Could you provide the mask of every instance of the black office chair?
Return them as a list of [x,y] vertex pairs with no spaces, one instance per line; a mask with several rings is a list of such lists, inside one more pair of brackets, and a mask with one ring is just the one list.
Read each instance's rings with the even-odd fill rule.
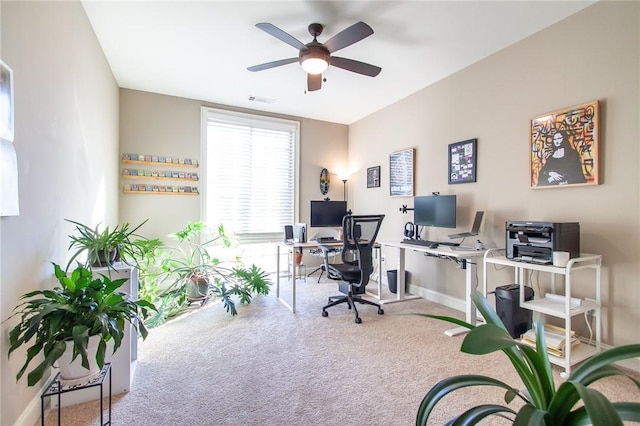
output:
[[343,238],[342,263],[329,264],[329,246],[319,245],[325,254],[324,259],[324,264],[327,275],[330,279],[342,281],[338,288],[344,295],[329,297],[329,303],[322,310],[322,317],[328,317],[327,309],[338,304],[346,303],[355,313],[355,323],[361,323],[355,303],[371,305],[377,307],[378,316],[385,313],[379,304],[357,296],[365,293],[365,287],[373,270],[373,250],[377,234],[385,215],[346,215],[343,219]]

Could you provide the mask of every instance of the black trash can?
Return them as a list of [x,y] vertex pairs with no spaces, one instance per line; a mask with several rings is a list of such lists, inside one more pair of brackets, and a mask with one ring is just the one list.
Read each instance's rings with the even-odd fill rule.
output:
[[[496,312],[510,334],[514,338],[520,338],[520,336],[532,327],[532,311],[519,307],[519,293],[520,285],[516,284],[512,284],[499,287],[495,289],[496,305]],[[531,301],[534,297],[534,290],[530,287],[524,286],[525,296],[525,301]]]
[[[397,277],[398,271],[396,270],[389,270],[387,271],[388,283],[389,291],[394,294],[397,293]],[[406,293],[408,286],[408,272],[409,271],[405,270],[405,293]]]

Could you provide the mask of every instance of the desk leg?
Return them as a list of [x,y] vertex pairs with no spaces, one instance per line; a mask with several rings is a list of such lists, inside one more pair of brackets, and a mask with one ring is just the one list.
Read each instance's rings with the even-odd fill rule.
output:
[[399,302],[407,300],[411,300],[420,298],[420,296],[414,295],[407,295],[405,292],[406,283],[405,280],[405,249],[401,247],[398,247],[397,277],[396,297],[392,299],[379,300],[380,305],[381,304]]
[[280,298],[280,246],[276,244],[276,296],[279,300]]
[[[295,292],[296,290],[295,281],[295,274],[292,280],[293,285],[292,292],[292,303],[290,306],[280,295],[280,246],[276,244],[276,295],[277,299],[281,302],[293,312],[291,313],[295,313],[295,302],[296,296]],[[288,254],[287,259],[289,259],[293,253],[293,246],[287,250],[292,252]],[[289,262],[289,260],[286,261]]]
[[396,290],[397,300],[403,300],[405,296],[405,289],[406,285],[405,276],[405,249],[400,249],[398,254],[397,273],[397,283]]
[[[471,294],[474,288],[473,280],[476,273],[476,264],[468,259],[463,260],[466,264],[465,283],[465,321],[470,324],[474,324],[476,316],[476,309],[471,298]],[[457,327],[445,331],[445,335],[452,337],[458,335],[465,334],[470,330],[465,327]]]
[[378,259],[378,299],[381,299],[382,283],[382,250],[381,246],[377,246],[379,247],[376,247]]

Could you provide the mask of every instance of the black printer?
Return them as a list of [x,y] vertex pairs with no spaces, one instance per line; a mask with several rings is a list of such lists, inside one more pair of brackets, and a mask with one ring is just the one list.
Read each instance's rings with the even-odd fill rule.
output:
[[510,259],[519,260],[536,263],[552,263],[552,251],[564,251],[569,252],[572,259],[580,256],[580,225],[576,222],[557,223],[547,222],[506,221],[506,257]]

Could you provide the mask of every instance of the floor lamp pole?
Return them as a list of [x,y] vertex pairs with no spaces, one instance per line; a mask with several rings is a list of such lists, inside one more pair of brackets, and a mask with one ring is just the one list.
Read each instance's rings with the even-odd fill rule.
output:
[[343,201],[346,201],[346,185],[347,179],[342,179],[343,185]]

